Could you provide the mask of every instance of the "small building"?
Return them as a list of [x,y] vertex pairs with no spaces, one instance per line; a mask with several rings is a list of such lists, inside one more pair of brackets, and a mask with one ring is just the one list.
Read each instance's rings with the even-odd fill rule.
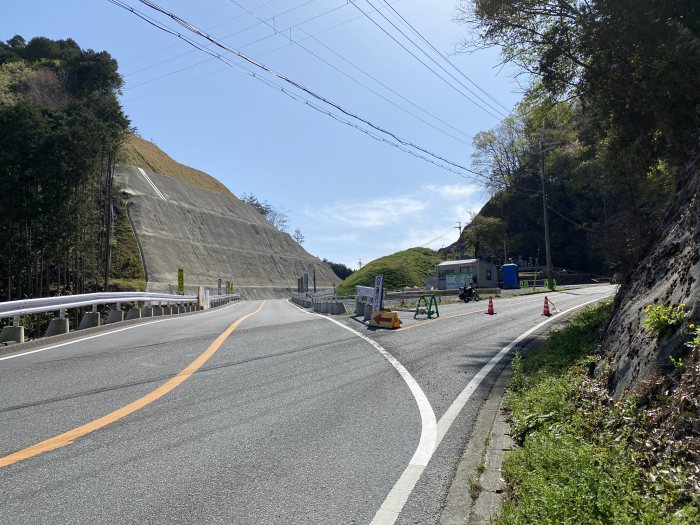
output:
[[470,281],[473,281],[476,277],[476,286],[479,288],[493,288],[497,287],[498,281],[498,274],[496,265],[483,259],[464,259],[466,260],[447,261],[440,263],[436,266],[438,289],[445,290],[450,290],[457,289]]

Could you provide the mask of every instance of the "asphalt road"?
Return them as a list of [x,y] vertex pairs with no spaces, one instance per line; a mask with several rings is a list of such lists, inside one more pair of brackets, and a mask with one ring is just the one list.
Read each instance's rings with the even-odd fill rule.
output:
[[[348,316],[335,321],[305,312],[285,301],[248,301],[193,316],[163,319],[59,346],[0,356],[0,466],[0,523],[163,523],[320,524],[371,523],[435,523],[476,414],[504,360],[497,362],[479,384],[483,367],[516,338],[542,322],[542,294],[496,300],[496,316],[484,315],[486,302],[443,306],[438,320],[414,321],[407,312],[402,330],[371,330]],[[611,294],[614,287],[597,286],[550,295],[561,311]]]

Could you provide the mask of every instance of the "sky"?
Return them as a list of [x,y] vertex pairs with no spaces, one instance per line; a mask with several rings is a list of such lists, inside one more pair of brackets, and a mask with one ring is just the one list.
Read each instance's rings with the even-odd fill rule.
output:
[[[470,168],[474,134],[496,127],[522,95],[512,68],[502,66],[498,48],[460,54],[455,51],[469,29],[454,22],[457,0],[157,0],[158,4],[255,63],[229,53],[222,62],[106,0],[21,1],[5,3],[0,21],[0,38],[45,36],[54,39],[73,38],[83,49],[106,50],[117,60],[125,82],[120,101],[140,136],[155,143],[175,160],[211,174],[238,196],[249,193],[283,210],[289,218],[289,233],[299,227],[305,238],[303,245],[313,255],[354,268],[390,253],[417,246],[437,249],[457,241],[459,221],[463,227],[488,199],[488,194],[458,166]],[[137,0],[119,0],[204,46],[215,46]],[[444,166],[438,166],[399,149],[397,144]],[[449,58],[449,65],[430,46]]]

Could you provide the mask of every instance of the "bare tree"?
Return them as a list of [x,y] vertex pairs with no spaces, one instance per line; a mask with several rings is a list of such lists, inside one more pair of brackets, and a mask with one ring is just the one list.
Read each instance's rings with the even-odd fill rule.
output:
[[292,237],[296,242],[300,244],[300,245],[304,243],[305,239],[304,235],[303,234],[300,229],[300,228],[297,227],[294,232],[292,236]]

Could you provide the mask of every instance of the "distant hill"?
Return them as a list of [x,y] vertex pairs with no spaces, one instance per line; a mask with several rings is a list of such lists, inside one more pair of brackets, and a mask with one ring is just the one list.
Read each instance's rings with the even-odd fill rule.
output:
[[169,156],[154,144],[132,134],[128,136],[120,149],[117,159],[118,164],[128,165],[169,176],[198,187],[229,197],[234,196],[227,187],[211,176],[204,172],[179,163]]
[[413,248],[382,257],[368,263],[344,280],[337,288],[337,292],[341,295],[345,295],[353,293],[356,285],[373,286],[376,274],[384,274],[384,288],[391,290],[396,290],[406,286],[423,286],[425,282],[425,276],[435,274],[435,265],[442,261],[438,252],[425,248]]

